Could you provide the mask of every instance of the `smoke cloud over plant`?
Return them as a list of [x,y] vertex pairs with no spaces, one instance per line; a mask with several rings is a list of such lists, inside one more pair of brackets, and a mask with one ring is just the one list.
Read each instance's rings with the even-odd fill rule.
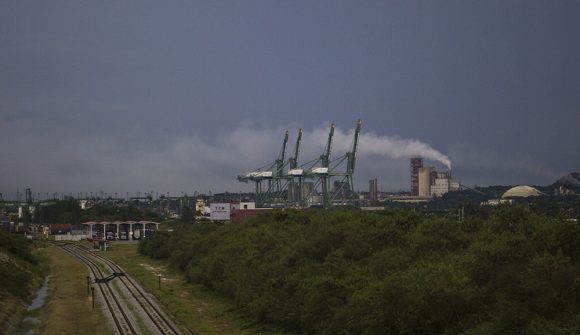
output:
[[[285,129],[289,130],[289,139],[286,159],[293,153],[299,125],[270,127],[250,122],[242,122],[232,129],[218,129],[213,137],[202,136],[198,134],[180,134],[172,135],[150,132],[145,137],[139,129],[130,129],[121,135],[111,134],[96,137],[89,133],[73,132],[74,141],[51,135],[67,131],[55,123],[47,123],[44,119],[36,123],[34,119],[25,121],[9,121],[0,134],[0,139],[4,144],[17,137],[19,145],[4,147],[5,156],[15,158],[5,160],[0,168],[0,172],[5,177],[0,190],[7,197],[12,197],[18,188],[21,192],[28,187],[41,194],[56,192],[66,193],[107,191],[111,194],[155,192],[175,194],[199,192],[252,191],[252,185],[238,182],[236,176],[253,170],[275,160],[280,152]],[[386,190],[404,190],[409,188],[408,158],[417,155],[426,159],[450,167],[450,158],[428,144],[419,140],[364,132],[364,124],[360,139],[355,176],[355,190],[366,190],[368,179],[379,178],[380,188]],[[304,131],[299,159],[299,165],[316,159],[322,154],[328,138],[329,122]],[[339,158],[351,149],[355,129],[345,130],[337,126],[335,130],[331,159]],[[450,157],[456,157],[456,175],[464,173],[463,168],[469,165],[469,169],[494,170],[492,165],[472,166],[479,163],[477,159],[467,159],[455,149]],[[522,176],[538,175],[540,171],[523,171]],[[25,147],[31,154],[16,156]],[[336,169],[341,172],[345,167],[341,166]]]
[[[451,163],[448,157],[432,147],[428,144],[416,139],[410,139],[402,138],[396,135],[390,136],[378,135],[372,132],[365,132],[363,127],[360,136],[358,150],[358,155],[363,156],[384,156],[397,160],[416,156],[420,156],[426,159],[439,162],[451,169]],[[334,155],[340,155],[345,153],[351,148],[354,135],[354,128],[344,132],[340,128],[336,128],[334,134],[333,149]],[[307,144],[305,141],[304,145],[309,145],[316,144],[318,149],[322,150],[327,140],[329,130],[328,127],[319,127],[307,133],[303,136],[308,139],[313,138],[313,143]]]
[[439,162],[451,169],[451,163],[448,157],[429,145],[416,139],[406,139],[395,136],[378,136],[372,133],[361,134],[360,145],[361,154],[370,154],[385,155],[395,159],[407,158],[415,156],[420,156],[424,158]]

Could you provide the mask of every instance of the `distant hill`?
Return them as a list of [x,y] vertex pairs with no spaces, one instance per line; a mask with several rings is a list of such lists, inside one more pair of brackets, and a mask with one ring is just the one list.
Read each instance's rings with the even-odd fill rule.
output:
[[[562,177],[553,183],[546,185],[530,185],[548,195],[569,195],[580,194],[580,172],[572,172]],[[493,185],[495,186],[479,187],[475,187],[475,190],[484,194],[484,199],[494,199],[501,198],[504,192],[516,185]],[[450,196],[461,196],[461,193],[457,192],[449,192]],[[483,195],[475,196],[471,193],[468,197],[480,199]],[[461,191],[469,194],[470,190]]]
[[564,176],[551,185],[553,190],[554,190],[554,194],[564,195],[571,194],[580,194],[580,172],[572,172],[565,176]]
[[[456,208],[467,202],[477,204],[490,199],[499,199],[508,190],[517,185],[494,185],[492,186],[467,188],[457,192],[449,192],[438,198],[434,198],[429,205],[433,208],[443,209]],[[580,172],[572,172],[562,177],[553,183],[546,185],[531,185],[547,196],[557,196],[580,195]]]
[[580,172],[573,172],[557,180],[554,184],[555,185],[569,186],[580,187]]

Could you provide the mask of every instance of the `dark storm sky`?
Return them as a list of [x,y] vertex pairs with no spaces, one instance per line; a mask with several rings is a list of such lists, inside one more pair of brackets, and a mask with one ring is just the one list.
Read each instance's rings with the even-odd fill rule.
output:
[[[0,2],[0,139],[1,143],[0,190],[6,199],[30,186],[34,193],[107,191],[112,192],[212,192],[248,190],[252,187],[237,182],[235,176],[272,161],[280,149],[284,128],[291,131],[290,151],[297,127],[304,127],[311,142],[304,142],[303,162],[320,154],[330,121],[340,129],[338,141],[349,143],[348,131],[362,118],[366,142],[362,142],[355,189],[367,190],[369,178],[378,177],[381,190],[408,189],[408,155],[416,153],[410,143],[421,143],[451,159],[454,177],[468,185],[519,184],[548,184],[567,172],[580,170],[580,1],[81,1],[4,1]],[[347,150],[347,144],[336,146],[335,157]],[[386,148],[383,153],[369,147],[370,143]],[[427,163],[443,168],[436,160]]]

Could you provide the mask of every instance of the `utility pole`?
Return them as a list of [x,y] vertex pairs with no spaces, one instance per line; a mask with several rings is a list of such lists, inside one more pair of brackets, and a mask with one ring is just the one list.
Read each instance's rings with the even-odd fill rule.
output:
[[92,296],[92,307],[94,311],[95,306],[95,302],[94,289],[95,289],[94,286],[91,286]]

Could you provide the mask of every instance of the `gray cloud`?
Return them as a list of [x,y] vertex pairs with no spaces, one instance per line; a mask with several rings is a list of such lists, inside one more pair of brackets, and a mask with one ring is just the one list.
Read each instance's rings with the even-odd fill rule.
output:
[[457,168],[457,172],[456,176],[465,178],[472,183],[483,185],[496,184],[528,184],[541,185],[551,183],[566,173],[565,171],[557,171],[552,167],[544,163],[537,157],[531,157],[525,153],[519,152],[500,153],[490,149],[483,149],[469,144],[464,143],[451,145],[449,149],[449,154]]
[[250,185],[236,183],[235,176],[273,160],[279,151],[285,127],[291,130],[292,138],[300,125],[307,129],[301,162],[319,156],[326,139],[328,121],[335,121],[343,130],[336,132],[335,157],[347,151],[352,140],[350,130],[356,118],[364,119],[355,188],[367,189],[367,179],[377,177],[382,190],[408,189],[408,155],[421,154],[430,160],[426,163],[443,168],[449,158],[453,163],[454,176],[469,184],[549,183],[562,172],[578,170],[579,117],[578,70],[580,25],[577,17],[580,1],[549,3],[531,0],[527,6],[514,6],[504,1],[468,2],[376,2],[296,1],[284,4],[270,1],[227,3],[196,1],[133,1],[104,3],[54,0],[50,1],[0,1],[0,141],[3,152],[0,168],[0,191],[9,194],[29,186],[39,191],[152,191],[167,192],[250,189]]
[[[11,142],[15,146],[3,148],[6,159],[0,168],[0,172],[5,177],[2,186],[3,194],[11,194],[18,188],[32,187],[35,192],[95,192],[102,190],[118,194],[153,191],[176,194],[183,192],[249,191],[253,189],[251,184],[238,183],[235,178],[239,174],[243,174],[274,160],[279,152],[285,127],[262,127],[250,122],[242,122],[235,128],[210,137],[193,134],[140,142],[138,132],[129,133],[122,136],[110,136],[95,137],[78,132],[73,134],[65,128],[52,125],[46,126],[31,123],[21,128],[3,128],[0,137],[3,143]],[[426,152],[434,154],[425,163],[431,165],[442,159],[443,154],[417,139],[406,139],[396,136],[378,135],[362,131],[358,163],[355,178],[355,189],[366,190],[368,178],[379,178],[382,190],[408,189],[408,157]],[[527,183],[543,184],[553,181],[560,174],[524,155],[501,155],[494,151],[477,149],[467,143],[450,147],[449,154],[455,165],[454,176],[468,184]],[[306,129],[303,138],[300,163],[316,158],[322,153],[328,134],[328,123],[311,129]],[[332,157],[338,157],[350,149],[354,129],[344,131],[337,126]],[[291,135],[287,152],[292,152],[296,133],[289,127]],[[23,154],[19,148],[27,148]]]
[[[104,136],[96,137],[78,132],[72,133],[63,127],[30,125],[17,129],[5,129],[0,136],[3,141],[16,140],[14,148],[27,148],[27,155],[7,149],[9,157],[21,158],[5,161],[1,171],[6,177],[2,192],[8,194],[18,188],[31,187],[39,192],[93,192],[104,190],[121,194],[152,191],[177,194],[181,192],[192,192],[252,190],[252,186],[236,182],[236,176],[250,171],[274,160],[277,156],[281,146],[284,129],[290,129],[289,154],[293,149],[297,127],[263,127],[251,122],[243,122],[231,130],[217,133],[212,137],[190,134],[139,142],[138,132],[130,132],[122,136]],[[438,167],[443,169],[446,156],[427,144],[416,139],[405,139],[398,136],[385,136],[363,131],[360,139],[358,164],[355,176],[355,189],[366,190],[367,180],[371,178],[380,178],[382,190],[408,189],[408,157],[425,154],[426,164],[443,163]],[[490,173],[524,171],[527,176],[547,178],[554,175],[549,169],[515,159],[505,159],[491,152],[477,152],[467,146],[454,146],[450,152],[458,171],[466,170]],[[305,129],[300,156],[300,163],[317,158],[322,152],[328,136],[328,122],[312,129]],[[351,147],[354,129],[346,130],[336,127],[332,158],[345,154]],[[63,133],[67,136],[57,136]]]

